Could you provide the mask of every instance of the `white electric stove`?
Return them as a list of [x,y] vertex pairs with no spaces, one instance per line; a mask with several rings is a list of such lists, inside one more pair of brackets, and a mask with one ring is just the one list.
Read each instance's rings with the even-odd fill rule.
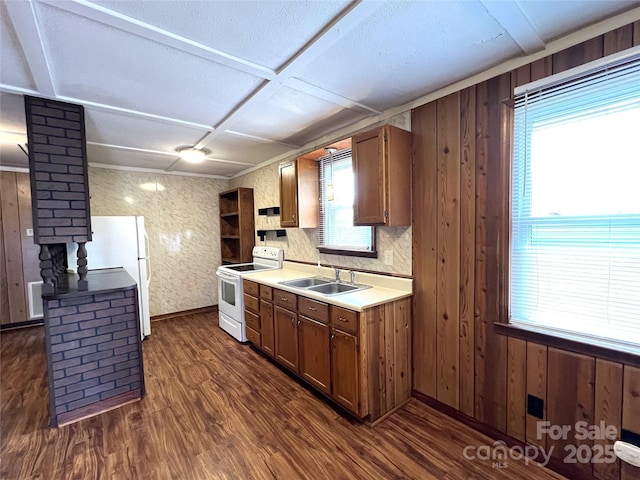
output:
[[219,326],[240,342],[247,342],[245,330],[244,303],[242,276],[248,273],[265,270],[282,268],[284,257],[284,251],[279,248],[273,247],[255,246],[252,251],[253,259],[252,263],[223,265],[218,268],[216,273],[218,277],[218,294]]

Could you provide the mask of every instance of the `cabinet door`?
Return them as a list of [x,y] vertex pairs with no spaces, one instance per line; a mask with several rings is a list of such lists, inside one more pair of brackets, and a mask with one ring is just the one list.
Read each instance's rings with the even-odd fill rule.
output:
[[384,136],[383,129],[381,128],[352,137],[352,156],[354,175],[354,225],[367,225],[386,224],[386,213],[385,190],[386,186],[384,152]]
[[273,305],[269,302],[262,300],[260,302],[261,332],[261,345],[263,350],[271,356],[275,356],[274,333],[274,326]]
[[331,379],[330,360],[330,330],[328,325],[313,320],[304,316],[300,316],[298,322],[299,336],[300,358],[299,372],[303,378],[317,388],[326,393],[331,394],[330,383]]
[[298,227],[298,219],[297,215],[298,211],[297,180],[296,161],[291,161],[280,164],[279,171],[280,195],[280,223],[282,227]]
[[358,344],[357,337],[338,330],[332,329],[331,342],[332,396],[336,401],[349,410],[361,417],[359,399],[359,381],[358,358]]
[[278,306],[274,306],[275,355],[277,360],[287,367],[297,372],[298,370],[298,335],[297,314]]

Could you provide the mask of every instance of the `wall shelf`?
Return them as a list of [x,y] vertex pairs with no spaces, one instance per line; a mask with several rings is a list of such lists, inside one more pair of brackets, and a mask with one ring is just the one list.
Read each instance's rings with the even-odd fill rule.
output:
[[286,230],[284,229],[271,229],[269,230],[257,230],[257,236],[261,239],[259,240],[264,241],[265,238],[269,232],[275,232],[277,238],[278,237],[282,237],[286,236]]
[[278,206],[273,206],[275,207],[259,208],[258,210],[258,214],[261,215],[272,216],[281,214],[280,213],[280,207]]

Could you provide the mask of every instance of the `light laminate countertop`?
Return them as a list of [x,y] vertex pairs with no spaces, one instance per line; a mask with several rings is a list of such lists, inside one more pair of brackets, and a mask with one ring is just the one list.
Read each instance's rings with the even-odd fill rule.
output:
[[[393,301],[412,296],[412,279],[358,272],[355,273],[355,284],[372,285],[370,288],[351,293],[344,293],[328,296],[305,289],[290,287],[279,283],[285,281],[320,276],[332,281],[336,276],[332,268],[314,266],[289,262],[284,262],[284,269],[262,271],[244,274],[242,278],[320,301],[352,310],[359,311]],[[348,283],[349,276],[348,269],[343,269],[341,275],[341,279],[344,283]]]

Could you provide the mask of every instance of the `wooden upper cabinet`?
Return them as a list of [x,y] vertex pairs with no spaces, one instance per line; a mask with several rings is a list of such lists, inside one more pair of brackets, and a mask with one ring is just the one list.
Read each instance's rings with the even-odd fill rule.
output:
[[372,225],[405,226],[411,225],[411,133],[390,125],[386,125],[352,137],[352,154],[355,185],[354,212],[354,225]]
[[279,167],[280,191],[280,221],[281,227],[315,228],[319,223],[319,175],[318,162],[312,159],[300,157],[294,160],[282,163]]

